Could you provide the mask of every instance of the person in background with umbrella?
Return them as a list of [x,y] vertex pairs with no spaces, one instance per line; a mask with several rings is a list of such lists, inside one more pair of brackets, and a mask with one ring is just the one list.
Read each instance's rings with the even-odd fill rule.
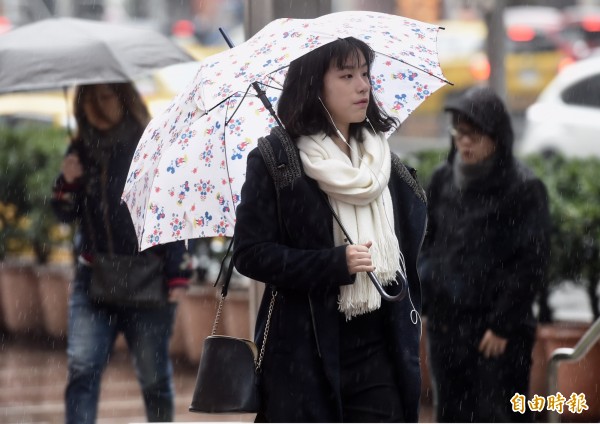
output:
[[99,304],[90,298],[89,289],[95,252],[109,252],[109,244],[118,255],[139,255],[136,235],[127,208],[120,199],[130,163],[140,137],[149,120],[149,114],[139,94],[131,83],[82,85],[76,89],[74,107],[78,133],[71,142],[59,176],[53,188],[53,206],[58,216],[66,222],[80,221],[80,252],[69,303],[68,347],[68,381],[65,395],[66,405],[66,422],[76,424],[95,423],[101,378],[118,334],[123,332],[131,353],[145,402],[147,419],[151,422],[174,420],[174,397],[171,365],[169,355],[169,341],[175,316],[176,301],[186,290],[189,272],[180,268],[184,249],[183,242],[171,243],[150,250],[165,258],[165,279],[169,285],[169,300],[164,307],[148,308]]
[[[375,55],[370,47],[355,38],[344,38],[327,44],[293,61],[289,68],[278,105],[279,117],[298,149],[302,167],[298,180],[278,193],[259,150],[255,149],[248,156],[246,178],[237,212],[233,260],[240,273],[271,286],[277,292],[262,365],[261,384],[262,403],[256,421],[281,422],[418,422],[420,383],[419,355],[420,321],[420,284],[416,269],[416,260],[425,229],[426,209],[424,194],[407,168],[392,158],[384,133],[398,123],[380,109],[371,88],[369,71]],[[384,302],[366,274],[375,270],[389,291],[398,290],[398,273],[409,281],[409,294],[400,302]],[[266,290],[257,320],[256,342],[262,344],[272,290]],[[326,202],[339,216],[343,224],[358,244],[348,245]]]
[[423,285],[424,313],[427,317],[428,357],[433,383],[435,408],[438,422],[509,422],[530,420],[529,415],[512,411],[511,398],[517,393],[528,396],[531,355],[536,329],[532,306],[535,296],[543,282],[549,255],[549,215],[545,185],[512,156],[513,132],[509,115],[501,99],[490,88],[474,88],[447,105],[446,110],[451,113],[451,148],[447,161],[434,172],[428,190],[429,213],[428,230],[419,264],[419,270]]

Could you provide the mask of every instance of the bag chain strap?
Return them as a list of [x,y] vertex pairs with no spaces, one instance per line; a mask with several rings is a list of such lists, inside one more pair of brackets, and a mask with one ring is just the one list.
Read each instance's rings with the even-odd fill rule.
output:
[[[256,372],[259,372],[262,362],[264,356],[267,339],[269,331],[272,314],[274,308],[275,300],[277,295],[277,291],[272,290],[272,295],[269,306],[267,320],[265,325],[265,329],[263,337],[263,340],[260,351],[259,356],[256,362],[255,367]],[[224,302],[226,295],[222,294],[219,302],[215,318],[212,329],[211,336],[215,336],[217,331],[218,326],[222,313]]]
[[270,302],[268,313],[267,321],[266,321],[262,344],[258,360],[256,364],[256,372],[259,372],[262,362],[264,356],[267,338],[269,331],[270,323],[274,307],[275,299],[278,293],[274,290],[272,290],[272,296]]
[[212,329],[211,336],[212,336],[216,335],[217,328],[219,323],[222,312],[224,301],[226,296],[222,294],[220,298],[215,318]]

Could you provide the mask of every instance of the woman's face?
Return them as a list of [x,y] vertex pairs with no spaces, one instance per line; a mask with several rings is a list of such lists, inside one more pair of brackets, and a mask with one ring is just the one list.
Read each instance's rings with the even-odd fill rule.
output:
[[335,124],[342,132],[346,131],[351,123],[356,123],[364,121],[366,117],[367,108],[369,103],[369,96],[371,87],[368,73],[369,69],[363,53],[359,51],[357,56],[359,60],[358,64],[355,60],[357,58],[353,55],[346,59],[345,65],[341,69],[336,66],[335,61],[332,61],[324,76],[322,100],[330,114]]
[[83,108],[88,121],[93,127],[102,130],[107,130],[112,128],[122,120],[124,114],[122,105],[116,94],[108,85],[102,84],[96,86],[88,92],[84,99]]
[[460,155],[464,164],[477,164],[490,157],[495,152],[496,146],[492,138],[475,127],[465,122],[459,122],[452,128],[451,133],[455,147]]

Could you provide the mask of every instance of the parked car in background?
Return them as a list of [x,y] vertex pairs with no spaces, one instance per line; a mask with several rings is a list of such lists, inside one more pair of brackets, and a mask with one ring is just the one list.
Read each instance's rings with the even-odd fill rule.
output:
[[0,125],[12,127],[23,126],[29,124],[45,124],[56,127],[66,127],[71,116],[71,124],[75,124],[71,114],[72,105],[70,100],[67,101],[63,92],[59,91],[48,91],[46,92],[33,92],[4,94],[0,95]]
[[135,82],[136,86],[144,99],[151,115],[155,116],[162,112],[171,102],[175,96],[185,89],[188,84],[192,82],[200,67],[201,62],[193,61],[173,65],[157,70],[151,75],[140,78]]
[[565,41],[570,45],[574,53],[579,60],[600,53],[600,6],[584,5],[586,6],[573,6],[564,9],[564,23],[561,35]]
[[[552,37],[544,30],[535,26],[520,23],[512,24],[510,18],[505,18],[506,34],[506,54],[505,63],[507,98],[508,107],[514,112],[522,112],[533,103],[541,91],[555,76],[567,57],[556,39]],[[417,109],[416,113],[439,112],[449,96],[458,96],[472,86],[486,83],[490,75],[490,67],[486,52],[487,27],[482,20],[463,21],[454,20],[437,22],[446,29],[438,34],[439,59],[445,76],[454,85],[441,88]]]
[[532,153],[559,153],[569,157],[600,156],[600,57],[578,61],[564,68],[552,82],[545,89],[534,104],[526,110],[524,135],[517,147],[519,153],[524,155]]

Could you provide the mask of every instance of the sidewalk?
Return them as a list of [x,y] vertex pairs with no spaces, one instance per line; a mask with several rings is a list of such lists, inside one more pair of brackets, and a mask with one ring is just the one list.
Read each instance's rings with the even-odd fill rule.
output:
[[[63,395],[66,376],[66,356],[63,342],[44,340],[31,340],[17,339],[0,335],[0,422],[5,424],[44,423],[58,424],[64,421]],[[114,355],[104,375],[97,424],[112,424],[141,423],[145,422],[143,403],[138,385],[127,352],[119,349]],[[255,414],[215,415],[190,413],[188,409],[194,389],[197,368],[186,361],[174,359],[176,400],[176,422],[252,422]],[[424,407],[420,422],[431,422],[432,412],[430,407]]]

